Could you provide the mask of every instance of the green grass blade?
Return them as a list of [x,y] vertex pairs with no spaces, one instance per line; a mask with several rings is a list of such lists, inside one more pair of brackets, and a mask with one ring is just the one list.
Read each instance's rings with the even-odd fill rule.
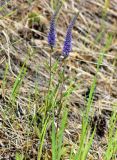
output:
[[109,134],[108,139],[108,145],[104,155],[104,160],[111,160],[115,153],[116,151],[117,153],[117,129],[115,130],[116,123],[117,121],[117,117],[116,112],[115,110],[110,120]]
[[41,134],[40,146],[39,147],[38,152],[38,156],[37,160],[40,160],[42,155],[42,150],[44,142],[44,140],[47,128],[49,119],[50,118],[49,115],[46,119],[44,124],[43,127]]
[[57,160],[60,160],[62,151],[62,147],[63,137],[64,132],[66,123],[67,121],[67,116],[68,112],[65,108],[65,110],[63,114],[64,115],[62,119],[60,129],[58,133],[58,148],[57,153],[58,151],[58,156]]
[[23,79],[26,74],[27,69],[25,67],[25,62],[21,69],[18,76],[17,77],[13,86],[13,88],[11,92],[11,95],[10,100],[14,102],[18,92],[20,86]]
[[16,151],[15,160],[24,160],[24,155],[17,152]]
[[94,129],[93,133],[92,133],[88,143],[86,145],[83,152],[82,153],[82,160],[86,160],[89,150],[93,142],[93,139],[95,134],[95,130]]
[[57,160],[57,150],[56,137],[56,133],[54,121],[54,114],[53,112],[53,116],[52,127],[52,160]]

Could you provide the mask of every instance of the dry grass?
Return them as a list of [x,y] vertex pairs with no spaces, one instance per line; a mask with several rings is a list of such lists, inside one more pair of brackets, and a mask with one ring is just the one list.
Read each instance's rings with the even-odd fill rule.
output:
[[[12,1],[0,11],[0,88],[0,155],[0,159],[12,159],[17,150],[25,153],[29,159],[36,159],[37,154],[37,150],[39,143],[38,138],[33,127],[28,120],[30,115],[33,115],[37,106],[39,107],[40,101],[42,101],[44,93],[47,91],[47,84],[49,75],[45,67],[45,63],[49,58],[49,48],[47,42],[47,36],[48,26],[52,11],[48,0],[34,0],[31,4],[24,0],[17,1]],[[75,11],[79,10],[80,14],[73,30],[73,47],[67,65],[68,70],[66,71],[69,77],[75,78],[75,85],[80,84],[76,92],[71,95],[68,105],[69,109],[68,127],[65,131],[65,143],[68,147],[68,154],[72,146],[77,149],[78,142],[81,130],[81,123],[82,113],[85,108],[86,101],[85,96],[89,89],[96,71],[96,64],[100,53],[105,45],[109,34],[113,37],[111,46],[107,48],[103,63],[100,68],[100,72],[98,74],[97,84],[94,96],[93,110],[97,116],[100,114],[106,118],[108,124],[109,115],[113,109],[113,107],[117,102],[117,0],[110,0],[109,8],[106,11],[106,16],[102,17],[102,14],[104,10],[104,0],[99,0],[95,1],[91,0],[82,0],[81,2],[72,0],[74,1],[66,1],[60,12],[57,23],[58,40],[55,52],[55,56],[53,56],[53,63],[55,57],[60,55],[66,30],[71,18],[72,18]],[[9,99],[13,85],[22,65],[28,55],[29,58],[26,63],[27,68],[27,72],[20,89],[17,100],[17,104],[14,109],[9,103]],[[89,155],[89,159],[96,160],[101,160],[106,146],[107,139],[106,135],[108,130],[107,127],[104,137],[95,136],[93,146]],[[47,134],[44,149],[43,159],[51,159],[50,142],[49,137]],[[39,16],[39,22],[37,22],[32,25],[30,23],[29,16],[32,12],[36,12]],[[35,101],[35,85],[36,83],[39,87],[40,92],[37,99]],[[3,85],[6,63],[8,63],[9,67],[5,81],[4,89]],[[67,159],[67,156],[63,159]]]

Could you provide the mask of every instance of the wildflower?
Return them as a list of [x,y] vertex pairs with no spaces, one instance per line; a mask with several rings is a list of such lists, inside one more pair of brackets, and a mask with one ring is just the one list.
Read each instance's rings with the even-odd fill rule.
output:
[[50,27],[48,35],[48,43],[52,49],[55,45],[56,41],[56,24],[55,26],[56,21],[56,17],[58,13],[61,6],[61,4],[59,5],[58,6],[56,10],[51,19],[50,23]]
[[72,20],[69,26],[68,27],[65,39],[63,48],[62,55],[64,58],[68,57],[70,52],[72,48],[72,29],[74,25],[78,15],[78,13],[77,13]]
[[56,36],[55,23],[55,15],[53,15],[53,16],[50,23],[50,29],[48,35],[48,44],[53,48],[55,46],[56,40]]

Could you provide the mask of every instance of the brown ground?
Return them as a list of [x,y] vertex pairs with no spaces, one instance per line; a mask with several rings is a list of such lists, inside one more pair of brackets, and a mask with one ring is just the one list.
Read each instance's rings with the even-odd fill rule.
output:
[[[0,128],[1,126],[0,135],[0,152],[1,156],[0,159],[11,159],[16,151],[23,151],[29,155],[30,159],[35,159],[37,153],[38,139],[31,128],[28,129],[27,118],[34,110],[35,105],[33,100],[34,95],[35,81],[40,87],[40,98],[43,94],[43,92],[47,90],[47,83],[49,76],[45,68],[45,63],[49,58],[49,48],[47,42],[47,33],[49,25],[49,21],[52,13],[52,9],[48,0],[34,0],[31,4],[24,0],[19,0],[17,1],[12,1],[1,10],[0,11],[0,86],[2,86],[6,65],[6,61],[9,65],[9,70],[7,74],[7,82],[4,91],[0,88]],[[74,77],[76,85],[80,83],[78,90],[70,97],[69,104],[70,109],[69,114],[68,126],[65,132],[66,132],[65,142],[68,147],[68,153],[71,146],[77,147],[76,140],[78,142],[81,128],[82,111],[85,109],[85,95],[87,94],[92,82],[94,76],[96,72],[96,65],[100,52],[103,48],[109,35],[113,36],[112,44],[107,48],[105,56],[98,75],[98,79],[94,97],[93,109],[98,117],[101,114],[105,119],[108,124],[109,115],[113,109],[113,106],[117,104],[117,0],[111,0],[107,14],[103,20],[102,15],[104,8],[104,0],[83,0],[80,2],[76,1],[67,1],[62,8],[57,23],[57,33],[58,33],[56,50],[55,51],[55,55],[59,56],[61,53],[66,30],[69,23],[74,14],[75,11],[79,10],[80,14],[76,22],[73,32],[73,46],[72,51],[68,60],[68,75]],[[28,70],[22,85],[20,89],[20,93],[17,100],[17,107],[21,107],[20,115],[14,118],[14,116],[11,111],[8,111],[11,106],[8,103],[9,96],[16,77],[25,59],[29,52],[32,54],[26,64]],[[106,144],[106,133],[101,139],[99,135],[95,138],[93,146],[89,155],[89,159],[98,160],[102,158]],[[37,21],[32,24],[29,19],[32,13],[37,13],[40,17]],[[31,97],[30,109],[31,113],[27,113],[27,105],[29,102],[29,94]],[[48,155],[50,155],[47,141],[44,146]],[[97,36],[98,40],[96,41]]]

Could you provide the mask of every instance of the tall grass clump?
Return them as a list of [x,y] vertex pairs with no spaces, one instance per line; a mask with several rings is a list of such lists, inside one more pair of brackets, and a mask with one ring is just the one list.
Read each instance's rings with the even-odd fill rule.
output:
[[[103,157],[104,157],[104,160],[112,160],[110,159],[115,160],[117,157],[116,158],[117,154],[117,126],[116,128],[117,120],[117,114],[115,108],[114,111],[113,110],[112,115],[109,122],[109,126],[108,137],[108,141],[106,150]],[[114,106],[117,107],[117,105]]]
[[100,53],[97,63],[97,68],[96,73],[93,80],[93,83],[92,83],[89,95],[88,101],[86,105],[86,112],[84,112],[82,123],[82,128],[80,140],[79,148],[77,153],[74,158],[76,160],[86,160],[88,153],[93,142],[93,140],[95,133],[95,127],[93,133],[91,133],[89,122],[89,118],[92,105],[93,99],[93,97],[97,81],[97,77],[99,72],[100,66],[101,66],[105,55],[112,42],[112,36],[108,36],[105,47],[100,51]]

